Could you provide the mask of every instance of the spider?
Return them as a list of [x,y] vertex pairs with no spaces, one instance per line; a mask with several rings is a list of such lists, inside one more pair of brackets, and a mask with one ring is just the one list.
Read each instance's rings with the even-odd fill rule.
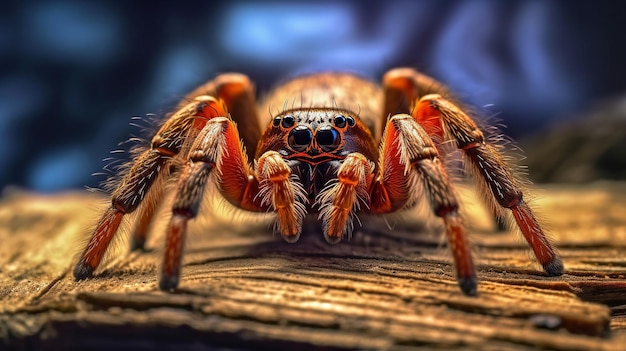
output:
[[[464,110],[450,100],[447,89],[433,79],[410,68],[395,68],[385,74],[380,85],[351,74],[321,73],[296,78],[278,87],[257,106],[253,84],[246,75],[235,73],[222,74],[190,93],[156,132],[149,148],[139,154],[112,193],[110,207],[104,212],[74,269],[74,277],[79,281],[93,275],[125,215],[139,208],[138,225],[132,237],[133,249],[143,249],[149,225],[164,196],[163,182],[169,177],[178,177],[166,238],[164,257],[160,270],[159,289],[169,292],[179,285],[184,242],[188,221],[196,217],[208,181],[215,181],[222,197],[240,209],[256,212],[274,212],[276,223],[275,229],[288,242],[297,242],[306,216],[318,216],[326,242],[335,243],[350,235],[357,212],[376,214],[392,213],[413,206],[420,196],[426,196],[432,212],[442,219],[455,266],[458,284],[463,293],[474,296],[477,292],[477,279],[457,198],[442,159],[447,151],[443,144],[452,144],[462,153],[465,166],[473,172],[481,190],[486,193],[497,213],[508,209],[545,272],[552,277],[563,274],[563,264],[523,197],[519,180],[503,160],[498,147],[489,143],[482,132]],[[183,164],[181,172],[169,172],[175,160]],[[263,132],[259,121],[265,121],[269,110],[271,116]]]

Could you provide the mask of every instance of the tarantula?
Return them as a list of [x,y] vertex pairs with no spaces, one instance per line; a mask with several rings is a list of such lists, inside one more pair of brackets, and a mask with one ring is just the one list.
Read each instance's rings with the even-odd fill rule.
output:
[[[133,235],[133,248],[143,248],[148,227],[164,195],[163,183],[168,177],[177,176],[178,180],[166,236],[165,251],[158,288],[165,290],[177,288],[180,278],[182,253],[188,221],[196,217],[208,180],[213,179],[224,199],[241,209],[256,212],[273,212],[276,219],[276,229],[288,243],[298,241],[306,215],[317,215],[322,224],[324,238],[332,244],[351,234],[353,217],[359,212],[382,214],[398,211],[414,205],[419,196],[425,194],[434,214],[442,218],[455,265],[458,284],[466,295],[475,295],[477,290],[477,279],[466,235],[466,229],[458,212],[459,204],[440,154],[445,153],[444,143],[453,145],[461,151],[466,166],[474,173],[482,191],[487,193],[497,211],[508,209],[547,275],[558,276],[564,272],[561,261],[523,197],[520,182],[500,156],[499,148],[489,143],[482,132],[464,110],[449,100],[447,89],[433,79],[408,68],[398,68],[385,73],[381,86],[350,74],[328,73],[309,75],[291,80],[274,90],[257,107],[253,85],[246,75],[234,73],[222,74],[190,93],[166,120],[152,139],[150,148],[139,154],[112,194],[110,207],[105,211],[74,269],[74,277],[79,280],[93,275],[125,215],[139,209],[138,226]],[[183,164],[181,172],[169,173],[169,165],[175,161]],[[268,118],[268,110],[283,108]],[[267,123],[264,131],[258,123]]]

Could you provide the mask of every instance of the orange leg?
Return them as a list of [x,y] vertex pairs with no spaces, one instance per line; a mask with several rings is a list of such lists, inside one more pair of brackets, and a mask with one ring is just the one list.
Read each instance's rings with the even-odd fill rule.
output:
[[[162,179],[157,179],[152,187],[152,189],[148,194],[142,205],[138,209],[139,213],[137,222],[135,227],[133,230],[131,240],[131,250],[145,250],[145,244],[156,213],[160,209],[161,200],[164,195],[164,188],[163,184],[158,184],[164,180]],[[159,177],[163,178],[163,174]]]
[[223,73],[207,83],[199,87],[185,97],[188,101],[200,96],[215,96],[224,101],[231,118],[237,125],[239,134],[246,148],[246,153],[249,159],[255,158],[257,144],[261,136],[262,130],[265,126],[265,122],[261,123],[258,117],[254,86],[248,77],[239,73]]
[[398,210],[412,203],[418,194],[418,186],[420,182],[428,197],[431,208],[434,214],[443,219],[450,248],[454,258],[458,283],[463,292],[468,295],[476,295],[477,280],[469,246],[466,237],[465,227],[458,213],[459,205],[444,167],[439,158],[438,152],[433,142],[428,135],[410,115],[403,114],[393,116],[386,125],[382,141],[382,153],[378,171],[372,184],[370,210],[375,213],[386,213]]
[[[412,68],[396,68],[387,72],[383,78],[383,82],[385,98],[385,110],[383,116],[385,120],[389,116],[400,113],[404,113],[411,114],[415,102],[419,97],[431,94],[437,94],[443,96],[450,96],[451,94],[443,84],[437,81],[432,78],[418,72]],[[435,141],[436,145],[442,142],[441,126],[438,120],[425,119],[420,121],[422,125],[428,132],[431,138]],[[506,230],[506,225],[499,207],[494,207],[489,204],[489,209],[493,211],[493,216],[497,230],[502,231]],[[445,158],[446,148],[440,148],[440,157]]]
[[114,191],[111,198],[112,205],[103,215],[74,269],[74,275],[76,279],[83,279],[91,276],[100,263],[121,222],[123,216],[136,210],[142,202],[161,173],[168,167],[169,159],[176,156],[180,153],[187,138],[193,138],[197,133],[197,127],[201,127],[209,119],[217,115],[225,115],[226,111],[221,103],[214,98],[206,97],[196,99],[180,109],[167,120],[152,139],[151,148],[145,151],[136,158],[132,166]]
[[178,189],[172,209],[172,215],[166,231],[166,241],[164,258],[161,270],[161,274],[159,284],[160,290],[168,290],[177,287],[180,274],[180,269],[182,258],[182,253],[185,239],[188,220],[196,216],[209,175],[215,166],[214,162],[204,162],[198,157],[194,157],[185,168],[180,178],[178,185]]
[[172,216],[166,231],[166,246],[159,284],[160,290],[170,290],[177,287],[180,276],[183,249],[188,221],[196,217],[210,175],[215,170],[221,193],[228,201],[241,208],[253,211],[266,211],[267,207],[262,205],[260,200],[255,197],[260,183],[249,167],[237,129],[233,121],[225,117],[217,117],[208,121],[195,140],[189,151],[189,160],[185,166],[179,180],[172,210]]
[[[188,147],[209,119],[219,116],[228,116],[226,105],[231,113],[234,121],[246,121],[245,126],[242,130],[249,154],[253,154],[261,131],[257,123],[253,87],[248,78],[243,75],[231,73],[221,75],[187,96],[177,108],[176,112],[166,121],[153,138],[150,149],[139,155],[112,195],[112,206],[102,217],[75,268],[74,275],[77,280],[89,277],[98,266],[117,230],[124,215],[140,208],[139,220],[133,234],[132,243],[133,250],[143,248],[150,225],[162,199],[162,187],[160,178],[166,178],[171,158],[186,157]],[[139,206],[147,196],[149,200]],[[251,206],[244,201],[243,206]]]
[[469,168],[482,180],[484,186],[493,195],[494,208],[498,206],[511,210],[516,222],[539,262],[543,267],[545,272],[552,276],[561,275],[563,271],[563,264],[546,236],[529,206],[525,203],[520,184],[504,161],[497,148],[485,142],[484,136],[470,117],[454,104],[438,95],[433,94],[424,96],[417,102],[412,115],[424,128],[430,134],[438,138],[455,141],[458,148],[463,151]]
[[[215,96],[227,106],[232,120],[236,123],[241,122],[238,128],[239,134],[245,144],[248,157],[254,157],[256,145],[262,131],[258,123],[256,107],[254,88],[248,77],[237,73],[226,73],[218,76],[211,81],[188,94],[183,101],[200,100],[205,100],[209,97]],[[153,186],[149,197],[139,209],[138,221],[132,233],[131,250],[143,250],[154,216],[160,207],[164,195],[162,186],[157,183]],[[206,116],[197,119],[194,124],[196,130],[200,130],[211,116],[227,116],[226,111],[218,106],[213,106],[215,111]],[[181,104],[178,108],[184,108],[185,104]],[[156,182],[165,180],[161,179]]]
[[169,159],[177,155],[181,150],[184,140],[193,130],[192,126],[197,118],[212,113],[218,109],[223,111],[216,99],[209,101],[196,100],[186,105],[169,118],[153,138],[151,148],[145,151],[136,158],[131,168],[121,181],[111,196],[111,206],[103,215],[74,269],[74,278],[83,279],[91,276],[100,263],[110,244],[125,214],[135,211],[146,196],[157,178],[167,166]]
[[237,128],[232,120],[222,117],[211,119],[197,137],[189,152],[189,159],[179,180],[177,191],[172,209],[172,217],[167,229],[165,253],[159,284],[160,290],[171,290],[177,287],[181,272],[182,254],[188,221],[196,217],[209,176],[215,171],[221,194],[234,205],[245,210],[260,212],[272,210],[277,214],[278,227],[283,237],[288,241],[292,242],[298,239],[305,214],[305,205],[306,193],[291,176],[291,171],[283,158],[277,152],[269,151],[263,154],[258,160],[258,172],[253,172],[250,168],[239,137]]
[[429,94],[439,94],[444,96],[448,95],[448,91],[443,84],[437,81],[432,78],[418,72],[411,68],[396,68],[386,72],[383,78],[384,95],[385,95],[383,119],[383,125],[387,122],[387,118],[396,114],[406,113],[410,114],[415,98]]

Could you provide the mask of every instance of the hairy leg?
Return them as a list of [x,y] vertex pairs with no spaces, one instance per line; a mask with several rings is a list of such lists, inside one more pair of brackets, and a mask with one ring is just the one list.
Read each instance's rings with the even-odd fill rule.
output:
[[165,195],[165,186],[163,185],[164,179],[167,175],[161,174],[152,187],[151,191],[147,195],[142,204],[138,209],[139,212],[137,221],[131,235],[131,250],[145,250],[145,246],[155,215],[161,206],[163,198]]
[[[207,96],[214,97],[227,107],[224,111],[216,110],[213,116],[230,116],[235,123],[239,123],[238,129],[249,158],[253,158],[256,146],[261,133],[261,128],[256,121],[258,121],[256,107],[254,87],[247,76],[237,73],[224,73],[188,94],[178,108],[183,108],[185,101],[205,100]],[[157,182],[162,182],[166,179],[157,179],[156,183],[144,204],[138,209],[139,213],[138,220],[132,233],[131,244],[131,250],[143,250],[155,214],[161,206],[164,195],[164,188]],[[198,119],[194,124],[198,131],[206,123],[206,119]]]
[[444,96],[448,95],[448,91],[443,84],[411,68],[396,68],[387,72],[383,77],[384,101],[384,112],[381,118],[383,118],[383,126],[387,121],[388,117],[398,114],[405,113],[410,114],[415,99],[428,94],[436,93]]
[[383,79],[385,91],[385,104],[387,113],[410,113],[436,143],[436,145],[452,140],[464,155],[470,172],[478,176],[481,190],[492,195],[487,197],[488,206],[493,212],[499,229],[505,228],[501,215],[503,209],[510,209],[514,219],[538,260],[549,275],[562,275],[563,265],[531,209],[524,200],[521,183],[502,157],[498,148],[486,142],[483,132],[479,130],[475,122],[460,108],[449,100],[450,94],[441,83],[410,68],[400,68],[388,72]]
[[[228,111],[232,109],[232,117],[237,121],[246,121],[244,137],[248,152],[253,154],[261,132],[256,116],[253,86],[245,75],[230,73],[221,75],[187,96],[173,115],[169,117],[152,139],[151,148],[136,157],[131,167],[112,194],[111,207],[103,214],[82,254],[74,270],[75,279],[83,279],[92,275],[106,252],[111,241],[115,235],[124,215],[140,209],[139,219],[131,241],[133,250],[143,248],[151,222],[162,201],[162,175],[169,166],[171,158],[185,158],[190,145],[209,120],[219,116],[229,116]],[[147,196],[149,201],[139,207]]]
[[438,151],[430,137],[409,114],[394,115],[389,121],[385,129],[382,141],[382,153],[377,173],[372,184],[370,210],[375,213],[389,213],[403,208],[414,201],[421,185],[429,199],[430,206],[434,214],[443,219],[448,240],[455,264],[458,283],[463,292],[468,295],[476,295],[477,280],[469,246],[466,237],[466,230],[458,211],[459,205],[445,169],[439,158]]
[[545,234],[533,212],[524,199],[521,183],[504,160],[497,147],[486,142],[484,135],[473,120],[455,104],[438,95],[433,94],[424,96],[417,102],[412,116],[431,134],[437,135],[445,140],[452,140],[463,153],[469,170],[474,173],[482,184],[484,191],[492,193],[490,198],[494,203],[493,207],[499,206],[504,209],[509,209],[522,233],[545,272],[552,276],[561,275],[563,271],[563,265],[555,250]]
[[76,279],[83,279],[91,276],[100,263],[122,220],[123,216],[136,210],[142,202],[161,173],[166,169],[171,158],[176,157],[183,148],[186,139],[195,137],[198,131],[194,127],[198,120],[205,120],[217,114],[225,114],[224,108],[217,100],[211,98],[194,100],[180,109],[167,120],[152,139],[151,147],[138,156],[111,196],[111,206],[102,216],[94,232],[75,266],[74,275]]
[[239,137],[237,127],[231,119],[224,117],[217,117],[208,121],[195,140],[190,149],[188,159],[179,179],[172,209],[172,216],[166,230],[166,241],[164,258],[158,287],[162,290],[170,290],[177,287],[180,276],[184,242],[185,242],[188,221],[196,218],[210,174],[214,174],[219,186],[219,190],[226,199],[237,207],[252,211],[265,211],[269,208],[263,205],[255,195],[259,188],[259,181],[254,173],[250,168]]
[[212,80],[194,90],[186,96],[186,100],[192,100],[199,96],[215,96],[222,100],[227,107],[230,114],[231,119],[237,124],[239,133],[245,147],[248,159],[254,159],[257,145],[262,133],[262,128],[265,127],[265,123],[260,121],[257,112],[257,107],[255,94],[255,90],[253,84],[247,76],[240,73],[224,73],[219,75]]

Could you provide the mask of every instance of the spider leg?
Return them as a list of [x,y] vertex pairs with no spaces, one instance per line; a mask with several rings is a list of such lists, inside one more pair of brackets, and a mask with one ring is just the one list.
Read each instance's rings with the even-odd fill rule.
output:
[[422,125],[429,135],[446,140],[453,140],[465,156],[467,166],[482,179],[484,186],[489,189],[495,202],[502,208],[511,210],[512,214],[524,237],[532,249],[537,259],[547,274],[554,276],[563,274],[563,265],[528,204],[524,200],[522,188],[510,169],[506,164],[496,147],[487,143],[483,134],[472,119],[456,105],[436,94],[431,94],[422,97],[417,101],[412,116]]
[[[177,108],[183,108],[187,102],[197,99],[203,100],[208,96],[213,96],[222,101],[227,108],[232,120],[238,124],[238,132],[244,143],[249,158],[253,158],[257,142],[260,137],[261,129],[258,124],[254,89],[253,85],[247,76],[237,73],[225,73],[219,75],[212,80],[196,89],[184,98]],[[138,221],[132,233],[131,242],[131,250],[143,250],[153,219],[159,208],[164,198],[164,187],[158,184],[165,179],[156,179],[155,184],[143,204],[139,209]],[[196,129],[200,129],[204,122],[200,119],[200,123],[196,125]],[[214,115],[226,116],[226,113]]]
[[171,158],[176,157],[184,146],[184,141],[195,136],[197,132],[197,127],[202,125],[212,116],[226,113],[222,104],[214,98],[207,97],[196,99],[180,109],[167,120],[152,139],[151,147],[138,156],[111,196],[111,206],[102,216],[94,232],[79,259],[73,272],[76,279],[83,279],[91,276],[103,257],[121,222],[123,216],[136,210],[144,199],[155,182],[167,167]]
[[389,119],[385,128],[382,140],[382,151],[374,181],[371,187],[370,211],[376,213],[389,213],[403,208],[417,198],[418,182],[424,187],[429,200],[430,206],[434,214],[443,219],[450,249],[454,258],[458,283],[462,291],[468,295],[476,295],[477,280],[469,246],[466,237],[466,230],[458,211],[459,206],[451,183],[440,159],[436,146],[425,131],[409,114],[398,114]]
[[330,243],[338,243],[344,235],[351,233],[353,227],[351,218],[360,205],[359,201],[367,204],[369,201],[369,196],[367,191],[373,178],[373,168],[367,158],[363,155],[359,153],[350,153],[343,161],[339,167],[337,173],[337,181],[329,183],[319,195],[317,201],[320,207],[320,212],[319,217],[322,221],[323,231],[326,241]]
[[[443,96],[450,96],[451,94],[443,84],[430,77],[418,72],[412,68],[396,68],[387,72],[383,78],[383,84],[385,96],[385,110],[382,117],[386,120],[389,116],[400,113],[411,113],[415,100],[420,97],[430,94],[437,94]],[[491,211],[498,231],[505,231],[506,225],[498,207],[491,206],[489,202],[487,208]],[[437,139],[436,144],[440,152],[440,156],[445,160],[447,148],[440,148],[437,143],[442,141]],[[437,137],[437,135],[429,133],[431,137]]]
[[217,117],[208,121],[195,140],[190,149],[187,162],[179,179],[172,209],[172,216],[166,230],[166,241],[164,258],[161,270],[159,285],[160,290],[170,290],[177,287],[180,275],[183,248],[186,235],[188,221],[196,217],[201,203],[206,185],[211,174],[215,174],[220,191],[226,200],[240,208],[252,211],[263,211],[267,209],[256,196],[259,190],[259,182],[254,173],[250,168],[240,140],[237,128],[233,121],[226,117]]
[[[145,198],[142,204],[137,210],[139,213],[137,223],[132,231],[130,247],[131,251],[139,250],[141,251],[145,250],[145,244],[156,213],[159,209],[163,198],[165,194],[165,187],[160,183],[164,180],[157,178]],[[164,176],[160,176],[159,178],[164,178]]]
[[227,107],[231,118],[237,125],[238,132],[246,148],[246,152],[248,159],[255,159],[257,144],[261,137],[262,129],[266,124],[259,119],[257,111],[255,92],[253,84],[246,75],[238,73],[224,73],[217,76],[212,80],[197,88],[186,96],[184,100],[192,100],[200,96],[215,96],[222,100]]
[[180,279],[182,256],[188,221],[196,217],[209,175],[215,171],[221,194],[230,202],[239,208],[258,212],[272,209],[277,213],[278,225],[282,235],[288,241],[294,242],[299,236],[305,212],[304,204],[299,200],[305,198],[304,189],[293,188],[296,183],[290,178],[291,171],[278,152],[268,151],[259,158],[258,167],[258,175],[249,168],[234,122],[227,118],[219,117],[210,120],[198,136],[190,150],[189,159],[180,178],[172,209],[172,215],[167,230],[165,253],[159,283],[160,290],[171,290],[176,288]]
[[383,79],[384,97],[384,112],[382,116],[384,126],[387,121],[388,117],[397,114],[411,112],[411,107],[416,97],[434,93],[447,96],[448,92],[443,84],[411,68],[395,68],[385,73]]
[[[466,156],[470,170],[479,175],[486,190],[494,195],[488,200],[495,203],[491,208],[496,216],[496,220],[500,220],[500,208],[510,209],[516,222],[540,263],[549,275],[561,275],[563,271],[563,264],[547,238],[532,211],[523,198],[520,184],[502,158],[497,148],[486,143],[483,134],[470,117],[454,104],[441,96],[450,96],[442,84],[409,68],[400,68],[388,72],[384,77],[385,95],[385,107],[387,114],[394,111],[410,113],[427,132],[431,138],[440,143],[446,140],[453,140]],[[502,227],[503,223],[497,222],[498,226]]]

